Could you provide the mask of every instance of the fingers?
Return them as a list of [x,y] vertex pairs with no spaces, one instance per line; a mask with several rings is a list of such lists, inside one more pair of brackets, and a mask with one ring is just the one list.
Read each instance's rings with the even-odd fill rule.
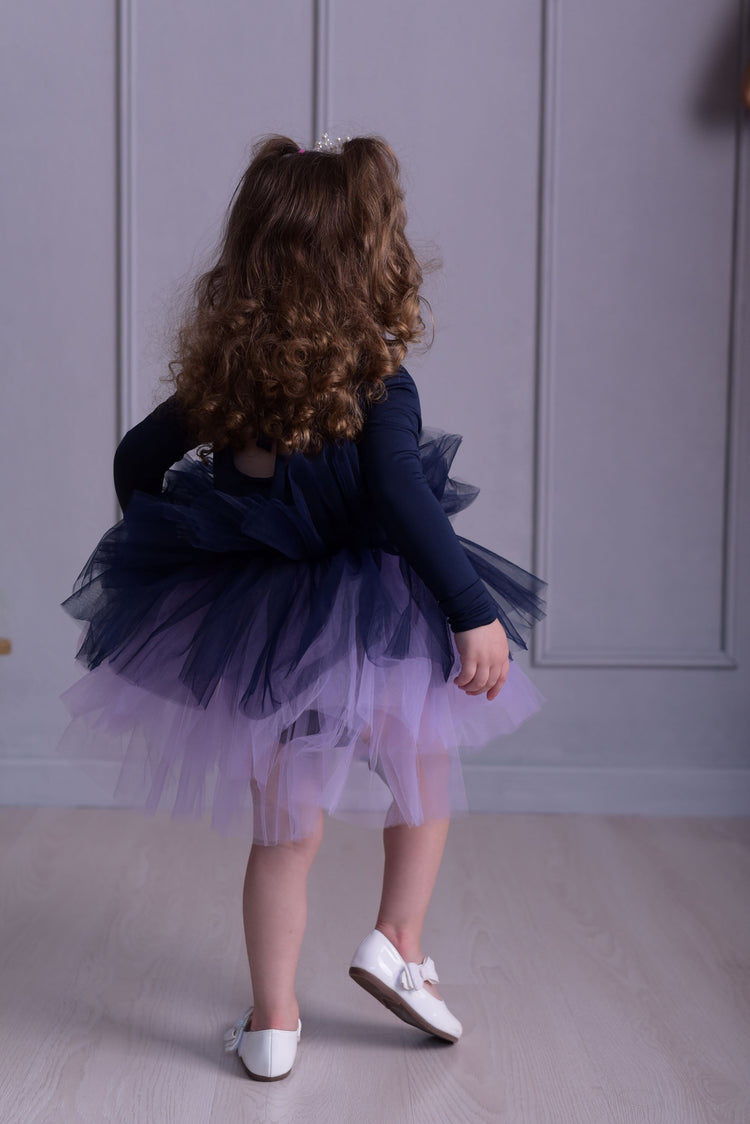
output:
[[463,657],[461,670],[458,676],[455,677],[454,681],[458,687],[464,690],[475,677],[477,670],[477,664],[475,660],[471,660]]
[[454,681],[456,685],[470,694],[482,693],[494,683],[501,667],[490,666],[466,659],[463,661],[461,671]]
[[456,685],[471,695],[487,693],[488,700],[494,699],[497,695],[506,681],[509,673],[510,659],[506,657],[502,664],[488,666],[469,661],[464,662],[460,673],[454,680]]
[[496,620],[487,625],[455,634],[455,642],[461,662],[460,673],[453,679],[456,686],[472,695],[487,693],[489,699],[495,698],[506,681],[509,671],[509,648],[506,634],[500,621]]
[[487,694],[488,701],[495,699],[506,682],[508,675],[511,661],[507,660],[504,666],[501,676]]

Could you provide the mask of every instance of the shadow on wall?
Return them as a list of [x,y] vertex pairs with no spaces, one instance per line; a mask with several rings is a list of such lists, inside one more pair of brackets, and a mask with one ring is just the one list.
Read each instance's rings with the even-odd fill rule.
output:
[[732,17],[718,34],[712,50],[707,52],[705,70],[699,83],[694,109],[696,118],[704,124],[714,126],[723,123],[732,127],[736,120],[737,107],[736,98],[736,77],[739,65],[741,105],[750,110],[750,17],[744,14],[745,4],[734,5]]

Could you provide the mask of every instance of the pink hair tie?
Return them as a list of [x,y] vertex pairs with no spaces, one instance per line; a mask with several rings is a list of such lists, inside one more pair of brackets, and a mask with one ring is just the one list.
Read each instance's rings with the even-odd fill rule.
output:
[[298,151],[299,154],[305,153],[306,150],[303,148],[299,148]]

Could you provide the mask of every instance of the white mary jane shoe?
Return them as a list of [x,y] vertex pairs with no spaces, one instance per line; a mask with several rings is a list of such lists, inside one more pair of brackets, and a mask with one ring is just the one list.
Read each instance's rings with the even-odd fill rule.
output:
[[269,1029],[255,1030],[249,1029],[253,1007],[250,1007],[224,1035],[224,1048],[227,1053],[237,1052],[248,1074],[254,1079],[269,1081],[281,1079],[290,1073],[294,1062],[301,1033],[301,1018],[296,1030]]
[[390,940],[380,930],[374,929],[360,944],[354,954],[349,970],[350,977],[403,1020],[422,1030],[451,1042],[456,1042],[462,1033],[462,1024],[449,1010],[444,1000],[429,993],[423,984],[428,980],[439,982],[433,959],[426,955],[420,964],[405,961]]

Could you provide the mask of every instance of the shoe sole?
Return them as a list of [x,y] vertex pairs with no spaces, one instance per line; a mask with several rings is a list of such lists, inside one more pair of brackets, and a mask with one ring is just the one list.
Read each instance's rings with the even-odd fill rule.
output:
[[411,1009],[398,994],[367,970],[357,967],[349,967],[349,974],[351,978],[398,1017],[407,1023],[421,1030],[445,1040],[454,1043],[458,1041],[458,1037],[434,1026]]
[[252,1079],[262,1081],[267,1081],[267,1082],[279,1080],[288,1076],[292,1071],[291,1069],[282,1074],[274,1076],[266,1076],[257,1074],[249,1070],[243,1059],[240,1057],[241,1063],[246,1072]]

